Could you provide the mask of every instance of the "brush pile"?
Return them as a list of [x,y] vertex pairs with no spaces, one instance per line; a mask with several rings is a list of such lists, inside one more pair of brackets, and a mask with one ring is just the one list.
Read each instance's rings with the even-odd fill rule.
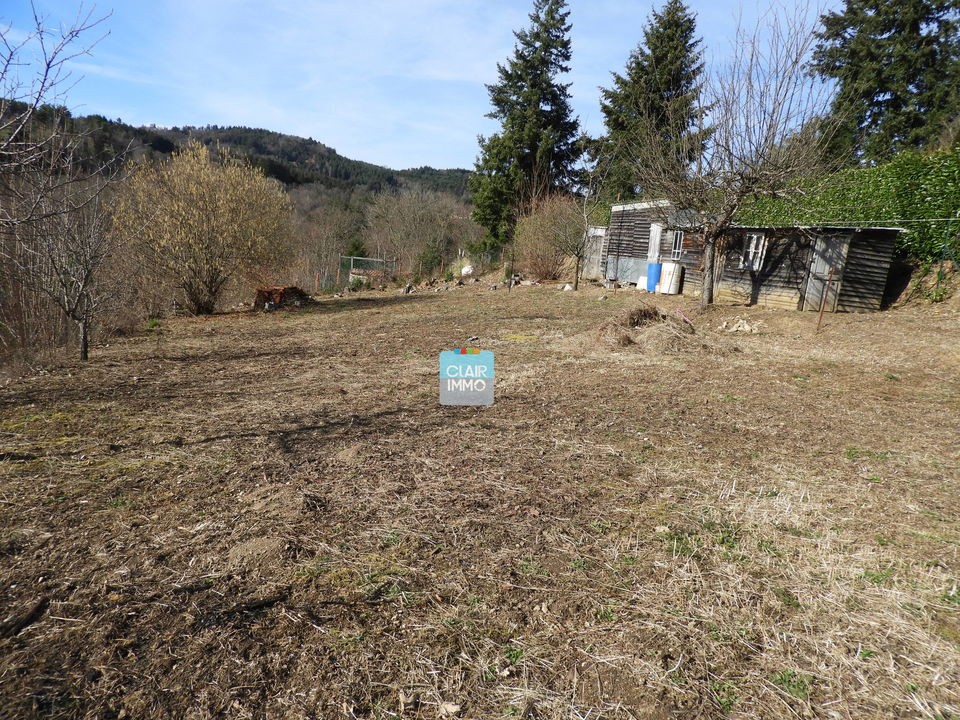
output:
[[655,306],[643,302],[640,306],[626,312],[621,312],[603,323],[596,332],[603,344],[616,348],[627,348],[634,347],[643,351],[662,352],[680,352],[700,344],[700,340],[692,323],[678,314],[667,314]]

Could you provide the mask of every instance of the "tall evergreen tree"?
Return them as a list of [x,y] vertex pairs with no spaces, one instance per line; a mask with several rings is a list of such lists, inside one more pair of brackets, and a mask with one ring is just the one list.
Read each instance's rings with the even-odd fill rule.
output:
[[843,11],[827,13],[821,17],[822,28],[817,35],[819,42],[814,55],[813,70],[820,75],[838,81],[838,92],[832,109],[841,128],[834,143],[834,153],[850,162],[874,162],[887,159],[903,149],[922,147],[932,142],[960,112],[960,36],[958,32],[960,9],[957,0],[845,0]]
[[565,0],[535,0],[529,27],[514,33],[517,40],[513,55],[505,65],[498,64],[498,82],[487,87],[493,109],[487,116],[501,122],[501,130],[487,138],[480,137],[480,152],[470,183],[474,205],[474,218],[487,230],[490,246],[501,245],[510,239],[517,218],[532,207],[537,199],[558,189],[570,187],[575,177],[575,165],[582,153],[578,140],[579,122],[571,111],[569,85],[559,82],[557,77],[569,71],[571,52],[569,13]]
[[613,87],[601,90],[601,107],[607,132],[600,142],[597,152],[609,162],[605,191],[609,197],[627,199],[635,197],[641,192],[634,162],[635,148],[641,126],[653,125],[665,139],[675,138],[676,142],[665,143],[676,147],[676,161],[682,165],[692,162],[694,149],[703,144],[690,139],[699,133],[703,111],[700,102],[703,69],[701,41],[696,35],[696,19],[681,0],[669,0],[660,12],[654,10],[643,31],[643,40],[630,55],[623,75],[613,73]]

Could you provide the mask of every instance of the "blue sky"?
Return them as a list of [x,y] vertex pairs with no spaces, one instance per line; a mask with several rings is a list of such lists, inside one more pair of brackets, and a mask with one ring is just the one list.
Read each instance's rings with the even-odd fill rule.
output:
[[[477,135],[495,133],[497,125],[483,116],[490,108],[485,84],[496,81],[496,64],[507,60],[514,47],[513,30],[526,26],[533,0],[357,0],[351,3],[329,0],[132,0],[81,5],[75,0],[34,0],[49,27],[72,23],[80,12],[111,16],[86,36],[90,41],[109,31],[86,56],[72,62],[72,83],[65,103],[76,115],[99,114],[136,125],[244,125],[315,138],[347,157],[399,169],[428,165],[439,168],[472,167],[477,153]],[[573,53],[571,81],[574,108],[586,132],[600,134],[599,87],[610,85],[610,71],[622,71],[654,4],[624,0],[569,0]],[[757,3],[725,3],[720,0],[687,0],[696,15],[709,60],[719,64],[728,52],[738,19],[753,24],[759,12]],[[0,24],[15,39],[32,25],[30,0],[5,0],[0,8]]]

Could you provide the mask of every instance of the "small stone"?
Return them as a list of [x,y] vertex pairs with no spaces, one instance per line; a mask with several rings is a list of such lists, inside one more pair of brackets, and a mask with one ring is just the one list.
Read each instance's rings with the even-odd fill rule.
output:
[[439,710],[439,715],[442,717],[455,717],[461,712],[461,706],[458,704],[448,702],[440,703]]

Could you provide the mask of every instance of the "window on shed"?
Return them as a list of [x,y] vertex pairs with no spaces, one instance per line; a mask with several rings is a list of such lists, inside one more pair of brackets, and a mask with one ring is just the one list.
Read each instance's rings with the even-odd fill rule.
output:
[[680,230],[674,230],[673,234],[671,256],[671,260],[680,260],[683,250],[683,245],[684,233]]
[[760,233],[748,233],[743,236],[743,248],[739,268],[751,271],[759,271],[762,267],[767,244],[767,240],[764,234]]

